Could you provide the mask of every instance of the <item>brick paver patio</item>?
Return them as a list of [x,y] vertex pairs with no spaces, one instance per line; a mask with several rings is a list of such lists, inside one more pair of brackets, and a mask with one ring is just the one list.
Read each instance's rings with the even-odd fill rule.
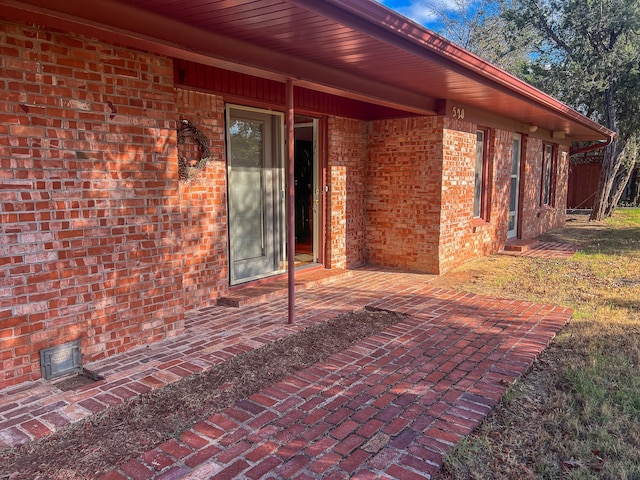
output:
[[271,299],[269,303],[241,308],[212,307],[190,314],[187,335],[136,350],[89,366],[107,379],[75,392],[61,392],[43,381],[0,392],[0,447],[24,443],[109,406],[209,367],[243,351],[256,348],[315,323],[367,306],[408,313],[404,321],[272,386],[194,425],[190,430],[108,473],[103,479],[205,479],[209,478],[336,479],[407,479],[430,478],[442,466],[443,456],[465,435],[472,431],[515,379],[527,371],[533,361],[570,318],[570,310],[515,300],[502,300],[432,288],[428,276],[361,269],[297,294],[297,325],[286,325],[287,298]]

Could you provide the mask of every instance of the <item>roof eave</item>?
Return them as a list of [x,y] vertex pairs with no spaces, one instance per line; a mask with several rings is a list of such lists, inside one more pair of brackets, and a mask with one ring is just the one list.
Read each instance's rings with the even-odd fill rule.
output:
[[353,26],[385,42],[393,42],[397,47],[413,51],[411,45],[424,49],[434,56],[429,59],[442,62],[446,66],[460,73],[472,76],[484,83],[497,88],[513,96],[523,98],[584,127],[594,132],[599,138],[606,139],[616,137],[616,133],[585,116],[551,96],[477,56],[383,5],[377,2],[357,0],[326,0],[319,2],[312,0],[286,0],[292,3],[342,21],[351,22]]
[[[54,0],[0,0],[4,15],[65,29],[161,54],[189,60],[280,81],[292,78],[301,86],[393,108],[398,108],[414,114],[434,115],[440,98],[429,97],[427,93],[410,91],[376,79],[374,74],[369,78],[313,62],[304,58],[290,56],[193,26],[152,12],[135,8],[120,2],[105,0],[93,0],[91,8],[87,9],[85,0],[68,0],[61,2]],[[571,140],[605,140],[612,137],[614,133],[548,95],[376,2],[360,0],[284,0],[290,3],[354,29],[381,42],[443,67],[456,74],[523,102],[568,124],[579,126],[571,136]]]
[[164,55],[188,60],[283,82],[292,79],[300,86],[392,108],[401,109],[413,114],[435,115],[436,100],[422,95],[324,66],[299,58],[295,58],[254,45],[204,30],[146,11],[108,0],[92,0],[91,8],[87,9],[84,0],[67,0],[62,3],[56,0],[0,0],[3,16],[39,23],[87,35]]

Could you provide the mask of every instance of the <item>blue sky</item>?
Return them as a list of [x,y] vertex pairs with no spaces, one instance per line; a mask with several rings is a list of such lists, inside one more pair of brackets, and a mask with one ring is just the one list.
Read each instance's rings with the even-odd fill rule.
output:
[[435,5],[442,6],[451,11],[455,10],[455,0],[377,0],[384,5],[397,11],[407,17],[429,28],[434,29],[437,25],[434,14],[430,7]]

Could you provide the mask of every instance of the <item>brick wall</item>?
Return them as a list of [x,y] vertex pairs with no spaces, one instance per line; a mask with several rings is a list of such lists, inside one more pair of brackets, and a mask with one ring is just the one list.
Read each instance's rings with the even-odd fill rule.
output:
[[361,265],[365,262],[365,207],[367,150],[367,122],[337,117],[328,117],[328,179],[329,193],[327,205],[328,212],[327,225],[327,267],[332,268],[350,268]]
[[86,362],[175,334],[183,329],[182,264],[180,254],[182,227],[177,176],[175,120],[175,95],[171,60],[61,33],[0,21],[0,65],[2,69],[0,123],[0,388],[39,377],[39,350],[81,338]]
[[510,187],[512,167],[513,144],[514,136],[513,132],[497,129],[493,129],[493,150],[494,182],[492,190],[492,195],[491,218],[496,220],[491,222],[494,227],[494,233],[490,242],[482,253],[485,254],[493,254],[503,247],[507,240],[508,218],[510,203]]
[[476,144],[476,125],[444,117],[442,120],[443,170],[441,216],[441,232],[439,254],[439,273],[443,273],[457,265],[460,258],[469,256],[467,251],[471,250],[473,241],[472,235],[473,231],[472,221],[473,209],[474,175]]
[[[342,268],[357,265],[362,262],[360,242],[364,241],[364,259],[367,263],[429,273],[443,273],[479,256],[494,254],[503,247],[507,239],[507,229],[513,132],[491,128],[487,140],[487,153],[491,166],[489,182],[489,209],[487,222],[473,218],[474,179],[477,125],[445,117],[426,117],[368,122],[368,136],[363,136],[360,122],[341,119],[330,124],[330,171],[331,193],[329,207],[331,222],[329,230],[329,266]],[[555,209],[539,208],[542,141],[531,139],[523,143],[527,158],[521,180],[525,194],[522,203],[523,238],[530,238],[564,223],[567,175],[566,155],[559,154]],[[361,204],[360,185],[366,186],[365,216],[357,206]],[[367,158],[364,178],[361,166],[363,150]],[[359,227],[350,232],[346,227],[350,220]],[[362,220],[366,231],[364,238],[360,235]],[[348,263],[346,258],[356,258],[358,262]]]
[[476,125],[445,118],[446,126],[444,135],[445,141],[445,180],[443,184],[443,211],[442,232],[440,252],[440,271],[444,272],[477,257],[495,253],[506,243],[513,133],[498,129],[491,129],[487,138],[487,156],[491,166],[491,175],[488,180],[489,198],[489,210],[486,221],[473,218],[473,206],[476,141]]
[[[172,60],[63,33],[0,21],[0,90],[2,97],[0,104],[0,388],[39,377],[39,350],[81,338],[85,363],[182,332],[184,310],[208,305],[228,289],[228,261],[223,101],[220,97],[174,88]],[[472,217],[476,125],[441,117],[417,118],[369,122],[337,117],[328,117],[327,267],[350,268],[369,263],[440,274],[466,261],[495,251],[505,240],[511,133],[494,129],[489,142],[493,163],[490,221],[480,225]],[[528,238],[562,224],[566,205],[567,157],[564,146],[558,159],[555,208],[539,208],[542,141],[528,138],[523,144],[529,160],[523,170],[523,238]],[[179,183],[176,142],[176,120],[189,119],[210,138],[213,159],[197,179]]]
[[[186,90],[178,89],[176,97],[179,120],[190,120],[209,140],[209,146],[212,159],[195,179],[180,182],[180,201],[182,217],[182,238],[183,286],[186,309],[200,308],[211,304],[228,289],[228,252],[226,162],[225,157],[224,103],[222,97]],[[199,159],[200,150],[192,141],[188,140],[185,144],[185,156],[192,152],[191,158]]]
[[[490,207],[488,223],[473,218],[473,178],[475,162],[475,137],[476,125],[446,118],[443,137],[444,155],[443,193],[440,250],[440,274],[479,256],[494,254],[502,248],[507,240],[509,197],[513,132],[497,129],[490,129],[487,154],[492,164],[490,192]],[[526,156],[521,178],[523,196],[520,200],[521,212],[522,238],[527,239],[564,224],[565,218],[568,174],[567,147],[559,146],[556,187],[556,205],[552,208],[540,208],[542,140],[523,136],[523,150]]]
[[549,230],[563,225],[566,218],[566,210],[568,175],[568,147],[559,145],[557,159],[555,204],[554,208],[540,207],[543,141],[536,138],[526,137],[523,145],[527,160],[525,170],[521,175],[521,181],[524,182],[523,188],[522,217],[522,238],[532,238]]
[[367,174],[367,231],[366,244],[367,261],[373,264],[414,271],[438,273],[438,256],[441,194],[442,152],[442,119],[434,117],[377,121],[370,123],[369,144],[370,151]]
[[568,199],[569,167],[569,155],[570,147],[568,146],[560,145],[558,150],[556,190],[556,210],[553,223],[549,228],[557,228],[564,225],[566,221],[566,211],[568,207],[567,203]]

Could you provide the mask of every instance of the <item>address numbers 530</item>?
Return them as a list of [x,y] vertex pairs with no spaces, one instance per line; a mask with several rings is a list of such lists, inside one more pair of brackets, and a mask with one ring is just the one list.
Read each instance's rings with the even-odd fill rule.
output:
[[462,120],[465,116],[465,112],[464,108],[461,108],[454,106],[452,108],[452,116],[454,119],[458,119]]

